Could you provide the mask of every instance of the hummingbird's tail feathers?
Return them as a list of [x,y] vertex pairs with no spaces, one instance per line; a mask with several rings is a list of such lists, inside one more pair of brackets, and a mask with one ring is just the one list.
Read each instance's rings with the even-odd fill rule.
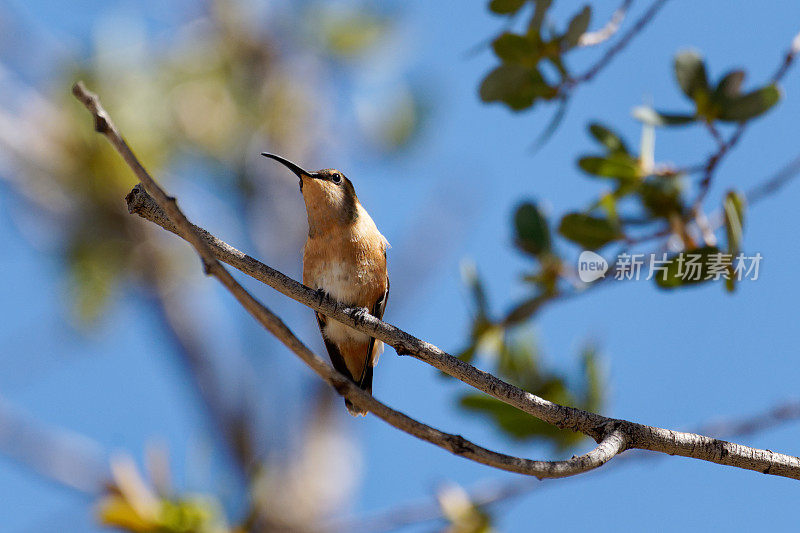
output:
[[[360,388],[372,395],[373,368],[370,364],[366,367],[360,383],[357,383]],[[345,399],[345,404],[349,413],[354,416],[365,416],[368,411],[361,410],[354,406],[349,400]]]

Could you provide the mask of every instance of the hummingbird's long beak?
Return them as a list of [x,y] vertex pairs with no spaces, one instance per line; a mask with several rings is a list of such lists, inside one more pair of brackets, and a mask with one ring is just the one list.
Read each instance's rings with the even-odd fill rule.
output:
[[264,152],[261,155],[275,160],[281,163],[288,168],[300,178],[302,179],[303,176],[309,177],[313,177],[311,173],[303,169],[294,163],[280,156]]

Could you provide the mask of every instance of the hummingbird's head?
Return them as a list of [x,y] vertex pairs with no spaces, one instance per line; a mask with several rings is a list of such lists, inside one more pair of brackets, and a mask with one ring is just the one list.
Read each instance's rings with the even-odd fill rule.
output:
[[353,224],[357,219],[359,202],[352,183],[340,171],[333,169],[325,169],[313,172],[306,171],[297,165],[277,155],[262,152],[262,155],[280,162],[298,176],[300,188],[305,202],[308,218],[310,235],[325,232],[337,226]]

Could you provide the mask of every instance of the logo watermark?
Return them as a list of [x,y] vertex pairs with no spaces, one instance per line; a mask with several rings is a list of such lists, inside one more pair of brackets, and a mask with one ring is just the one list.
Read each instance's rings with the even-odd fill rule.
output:
[[585,283],[589,283],[605,276],[609,266],[607,261],[600,255],[592,251],[582,251],[579,257],[578,264],[578,275],[581,281]]
[[718,251],[710,253],[684,252],[675,254],[637,253],[633,254],[623,253],[618,256],[610,269],[607,260],[593,251],[584,251],[579,255],[577,272],[581,282],[590,283],[611,274],[617,280],[653,280],[664,282],[671,280],[679,280],[683,282],[694,282],[720,280],[758,280],[759,270],[763,257],[759,252],[753,255],[723,253]]

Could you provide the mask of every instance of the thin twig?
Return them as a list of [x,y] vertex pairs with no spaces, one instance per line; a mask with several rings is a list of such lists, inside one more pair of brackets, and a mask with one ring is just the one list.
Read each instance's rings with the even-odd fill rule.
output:
[[[157,205],[169,218],[176,233],[191,244],[200,257],[206,274],[215,277],[259,323],[304,361],[307,365],[345,397],[358,407],[368,410],[394,427],[467,459],[503,470],[539,477],[564,477],[578,474],[598,467],[626,449],[627,439],[619,429],[610,425],[603,429],[598,428],[598,446],[586,454],[563,461],[536,461],[503,454],[479,446],[457,435],[442,432],[393,409],[380,402],[337,371],[307,348],[278,317],[251,295],[221,264],[203,233],[193,226],[178,207],[176,199],[167,195],[144,168],[120,134],[95,95],[78,82],[73,87],[73,94],[93,114],[96,132],[104,135],[132,169],[146,192],[153,196]],[[800,461],[797,474],[800,478]]]
[[616,55],[623,50],[634,37],[643,30],[646,25],[651,21],[662,7],[666,4],[667,0],[655,0],[640,18],[634,24],[614,45],[610,47],[598,61],[583,74],[573,79],[573,83],[580,83],[589,81],[611,62]]
[[[711,187],[715,172],[721,161],[739,141],[750,122],[740,122],[728,140],[723,142],[720,134],[713,125],[709,125],[709,129],[719,144],[717,151],[710,156],[704,165],[704,174],[699,186],[697,197],[693,203],[692,214],[694,215],[702,209],[702,203],[706,197]],[[770,84],[776,84],[781,81],[789,70],[800,51],[800,32],[794,37],[790,46],[784,55],[780,65],[770,79]]]
[[[410,355],[498,399],[557,427],[581,432],[599,441],[613,429],[621,428],[628,438],[628,448],[637,448],[694,458],[771,474],[800,479],[800,458],[744,446],[700,435],[659,428],[613,418],[553,403],[505,382],[496,377],[444,352],[440,349],[372,316],[344,306],[327,298],[321,298],[318,293],[236,249],[200,228],[194,227],[217,258],[297,301],[342,323],[383,341],[394,348],[401,355]],[[141,187],[136,186],[127,197],[129,211],[180,235],[175,225]]]

